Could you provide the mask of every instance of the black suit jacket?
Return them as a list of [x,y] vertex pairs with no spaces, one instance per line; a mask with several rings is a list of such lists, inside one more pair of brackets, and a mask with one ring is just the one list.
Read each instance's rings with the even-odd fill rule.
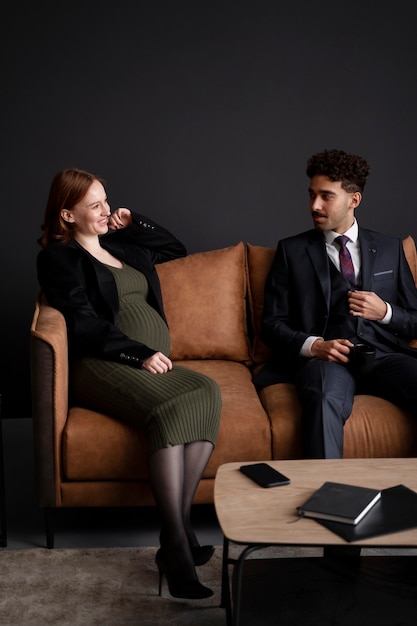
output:
[[[280,241],[266,282],[262,330],[264,341],[272,349],[273,359],[255,378],[255,382],[262,385],[288,380],[288,376],[299,357],[300,349],[309,335],[325,336],[329,312],[331,292],[330,267],[323,232],[311,230]],[[408,347],[408,340],[417,337],[417,293],[412,274],[404,254],[402,240],[359,227],[359,239],[361,255],[361,289],[374,292],[392,305],[392,320],[386,325],[358,318],[358,330],[370,323],[381,344],[395,351],[404,351],[415,355],[416,351]]]
[[[75,353],[128,364],[134,367],[140,367],[145,359],[156,352],[142,343],[132,340],[119,330],[116,325],[119,309],[119,303],[116,283],[110,270],[91,255],[75,241],[68,244],[55,243],[42,250],[37,256],[37,269],[40,286],[49,304],[62,312],[66,320],[69,334],[70,348]],[[148,280],[150,291],[149,301],[166,322],[159,281],[155,264],[184,256],[186,252],[185,247],[171,233],[143,215],[132,213],[133,222],[130,227],[117,231],[111,231],[101,238],[101,245],[123,262],[141,271]]]

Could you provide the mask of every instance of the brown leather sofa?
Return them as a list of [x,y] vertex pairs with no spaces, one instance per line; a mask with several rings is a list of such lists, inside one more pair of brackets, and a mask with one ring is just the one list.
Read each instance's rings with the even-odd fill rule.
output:
[[[274,249],[241,243],[227,248],[198,253],[157,266],[171,335],[171,358],[178,363],[213,377],[221,388],[223,403],[219,438],[196,495],[195,503],[213,503],[213,486],[217,468],[225,462],[302,458],[300,430],[300,408],[292,385],[282,383],[265,388],[258,393],[251,379],[253,369],[260,366],[269,355],[259,336],[264,284],[274,253]],[[154,503],[148,480],[146,442],[142,433],[110,416],[68,404],[68,359],[66,326],[63,316],[40,297],[36,303],[31,329],[31,367],[35,456],[38,502],[48,513],[59,507],[106,507],[150,505]],[[353,412],[345,427],[345,457],[417,457],[417,420],[384,400],[363,395],[355,397]],[[405,251],[417,285],[417,261],[414,240],[409,236],[404,242]],[[53,529],[47,515],[47,545],[53,546]]]

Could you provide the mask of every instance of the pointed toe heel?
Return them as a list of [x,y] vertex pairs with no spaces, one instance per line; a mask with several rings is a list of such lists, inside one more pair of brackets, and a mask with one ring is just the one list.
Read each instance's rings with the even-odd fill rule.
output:
[[168,568],[162,552],[159,549],[155,558],[155,562],[157,566],[159,575],[158,595],[161,596],[162,592],[163,577],[165,575],[167,582],[169,592],[172,597],[187,599],[203,599],[211,597],[213,595],[213,591],[209,588],[204,586],[197,580],[182,580],[177,576],[171,575]]
[[213,555],[215,550],[214,546],[210,545],[205,545],[201,546],[195,546],[191,548],[191,552],[193,557],[193,561],[195,566],[200,566],[205,564],[211,559]]

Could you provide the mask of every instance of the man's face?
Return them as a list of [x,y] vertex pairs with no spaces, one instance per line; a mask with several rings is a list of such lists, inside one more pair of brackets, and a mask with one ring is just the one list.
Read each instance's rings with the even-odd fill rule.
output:
[[361,201],[361,195],[359,192],[349,193],[342,188],[340,181],[332,181],[324,175],[318,175],[311,178],[309,189],[309,203],[315,229],[322,231],[328,231],[332,230],[342,234],[353,225],[354,219],[354,211]]

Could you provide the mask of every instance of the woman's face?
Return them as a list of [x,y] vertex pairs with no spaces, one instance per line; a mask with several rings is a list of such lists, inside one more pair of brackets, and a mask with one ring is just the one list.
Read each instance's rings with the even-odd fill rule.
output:
[[107,201],[106,193],[102,184],[96,180],[91,185],[82,200],[78,203],[69,211],[64,210],[61,214],[64,220],[75,225],[75,232],[83,236],[97,236],[107,233],[108,229],[108,219],[110,215],[110,207]]

